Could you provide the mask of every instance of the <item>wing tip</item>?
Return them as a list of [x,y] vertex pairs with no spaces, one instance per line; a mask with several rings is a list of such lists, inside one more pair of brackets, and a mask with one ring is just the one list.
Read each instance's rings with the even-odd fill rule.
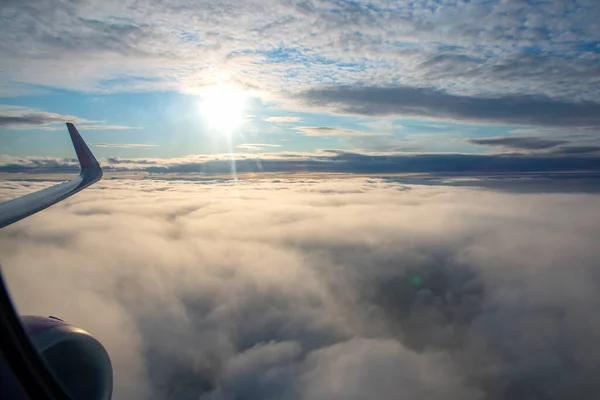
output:
[[64,183],[19,197],[0,204],[0,228],[4,227],[23,219],[65,199],[84,189],[102,178],[103,172],[96,159],[75,127],[72,123],[66,123],[81,167],[81,171],[80,176]]
[[66,122],[67,127],[77,156],[79,161],[82,172],[83,173],[87,174],[99,179],[103,174],[101,167],[93,154],[81,136],[74,124],[70,122]]

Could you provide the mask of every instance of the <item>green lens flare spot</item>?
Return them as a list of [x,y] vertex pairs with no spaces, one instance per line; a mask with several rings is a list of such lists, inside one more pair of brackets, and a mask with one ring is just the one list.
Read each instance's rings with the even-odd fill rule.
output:
[[414,276],[413,278],[412,276],[411,282],[413,286],[418,287],[422,285],[423,279],[422,278],[418,276]]

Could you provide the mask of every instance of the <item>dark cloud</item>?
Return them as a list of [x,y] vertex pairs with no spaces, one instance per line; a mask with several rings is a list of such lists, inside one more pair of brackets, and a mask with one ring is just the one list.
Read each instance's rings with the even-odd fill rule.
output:
[[[104,181],[68,201],[0,232],[2,267],[20,312],[59,316],[91,332],[107,346],[115,371],[115,399],[224,399],[359,400],[376,399],[509,400],[599,398],[600,351],[593,345],[600,340],[598,241],[600,237],[599,195],[583,194],[516,195],[469,188],[419,186],[378,179],[281,179],[276,180],[222,181],[199,185],[195,182],[143,180]],[[20,194],[35,189],[29,183],[1,182],[0,193]]]
[[539,153],[551,155],[569,156],[584,155],[592,155],[600,152],[600,146],[594,145],[574,145],[574,141],[539,137],[535,136],[527,137],[523,137],[505,136],[507,137],[477,138],[467,139],[466,141],[471,144],[487,146],[495,146],[513,150],[523,150],[540,151]]
[[44,112],[33,112],[21,115],[0,115],[0,126],[6,127],[10,126],[29,125],[42,125],[66,122],[71,122],[78,119],[74,117]]
[[495,174],[446,174],[410,177],[388,177],[384,179],[404,184],[483,188],[512,193],[600,193],[600,172],[577,172],[569,173],[562,172],[552,173],[517,173]]
[[480,97],[454,94],[430,88],[420,88],[404,86],[390,87],[344,86],[307,90],[295,97],[309,107],[323,108],[338,113],[371,116],[389,116],[426,118],[474,123],[489,123],[542,126],[587,127],[600,127],[600,103],[588,101],[582,102],[559,100],[543,96],[519,95],[502,95],[494,97]]
[[600,152],[600,146],[588,145],[590,146],[562,146],[551,151],[554,154],[566,155],[585,154],[594,154]]
[[556,147],[570,142],[565,140],[549,139],[538,137],[495,137],[493,138],[475,138],[466,140],[468,143],[487,146],[499,146],[504,148],[533,150],[546,149]]
[[[105,125],[91,124],[99,121],[91,121],[74,116],[42,111],[33,108],[7,105],[0,105],[0,127],[19,129],[34,127],[45,130],[55,130],[64,129],[64,125],[60,126],[56,125],[68,122],[83,123],[77,125],[80,130],[132,130],[143,129],[140,127],[135,127],[119,125]],[[111,144],[104,144],[106,148]]]

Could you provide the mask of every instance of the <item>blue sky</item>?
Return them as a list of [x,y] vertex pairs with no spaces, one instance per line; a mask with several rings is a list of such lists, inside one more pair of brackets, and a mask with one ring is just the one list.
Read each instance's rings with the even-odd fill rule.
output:
[[[230,132],[221,132],[207,124],[202,115],[202,105],[199,96],[169,92],[127,93],[93,95],[79,92],[54,90],[50,93],[5,99],[5,105],[30,108],[60,115],[71,115],[93,122],[94,129],[86,130],[87,122],[80,123],[82,131],[91,144],[111,144],[115,147],[100,147],[95,150],[99,156],[161,157],[176,157],[196,153],[224,153],[230,150],[229,136],[234,147],[250,143],[278,145],[270,151],[278,150],[310,152],[318,149],[333,148],[351,150],[361,146],[360,140],[353,137],[354,133],[311,136],[303,133],[302,128],[334,127],[365,135],[364,140],[381,137],[394,140],[407,152],[426,150],[437,151],[481,152],[486,150],[455,138],[504,134],[511,128],[460,124],[438,121],[434,122],[410,118],[402,119],[393,118],[383,119],[284,110],[253,97],[246,99],[245,122]],[[42,125],[5,127],[0,133],[5,152],[21,156],[45,156],[68,157],[71,153],[68,138],[64,133],[63,123]],[[387,143],[378,148],[368,150],[387,151]],[[117,147],[138,143],[138,147]]]
[[313,1],[221,1],[199,2],[171,0],[157,5],[148,1],[137,2],[134,7],[116,1],[62,2],[6,2],[0,8],[0,32],[5,39],[0,47],[0,152],[14,162],[14,157],[72,157],[63,122],[74,121],[99,157],[106,159],[178,158],[233,153],[272,158],[280,154],[316,154],[326,149],[368,154],[478,153],[564,157],[600,155],[600,27],[600,7],[596,1],[555,2],[515,0],[483,1]]

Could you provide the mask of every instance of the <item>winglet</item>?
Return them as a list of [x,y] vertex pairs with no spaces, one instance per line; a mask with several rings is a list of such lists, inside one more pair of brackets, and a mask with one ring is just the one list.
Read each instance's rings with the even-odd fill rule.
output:
[[71,139],[83,173],[91,173],[92,175],[102,177],[102,171],[98,162],[76,128],[72,123],[66,123]]
[[26,195],[0,204],[0,228],[4,227],[36,213],[71,196],[98,181],[102,178],[103,174],[102,170],[98,162],[72,123],[67,123],[67,127],[69,131],[80,165],[81,171],[79,176],[69,181],[35,192]]

